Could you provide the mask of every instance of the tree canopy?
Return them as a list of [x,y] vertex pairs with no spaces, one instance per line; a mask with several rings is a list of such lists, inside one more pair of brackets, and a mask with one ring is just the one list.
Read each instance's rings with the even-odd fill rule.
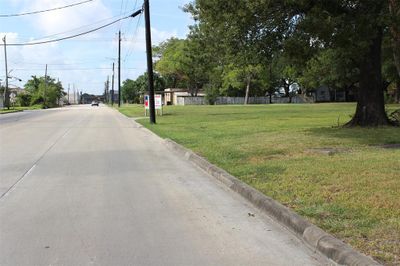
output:
[[[273,84],[285,88],[285,94],[289,96],[290,84],[296,84],[303,90],[312,89],[320,85],[326,85],[338,90],[346,91],[351,88],[357,91],[357,107],[355,115],[348,125],[353,126],[373,126],[390,124],[384,108],[384,91],[388,84],[399,79],[400,24],[399,20],[400,6],[396,0],[336,1],[305,1],[255,0],[251,1],[229,0],[196,0],[185,6],[185,11],[190,12],[195,20],[187,41],[191,41],[193,35],[201,40],[202,46],[198,53],[207,55],[211,52],[215,57],[204,57],[212,61],[206,64],[211,70],[220,68],[220,79],[222,85],[233,77],[240,77],[239,73],[249,69],[256,69],[258,65],[267,70],[260,78],[266,80],[266,84]],[[392,56],[384,56],[384,49]],[[397,74],[393,76],[393,69],[397,69]],[[210,82],[210,74],[205,81]],[[384,47],[385,42],[391,44]]]
[[[147,72],[140,76],[135,80],[128,79],[123,81],[121,89],[122,98],[124,102],[131,103],[140,103],[142,100],[141,96],[147,93],[148,89],[148,76]],[[164,91],[166,87],[166,82],[164,78],[158,73],[154,73],[154,87],[155,91]]]
[[43,77],[32,76],[30,80],[27,81],[24,87],[28,95],[20,96],[20,104],[26,105],[30,99],[30,105],[34,105],[39,104],[46,108],[58,106],[60,100],[65,94],[61,82],[57,81],[49,76]]

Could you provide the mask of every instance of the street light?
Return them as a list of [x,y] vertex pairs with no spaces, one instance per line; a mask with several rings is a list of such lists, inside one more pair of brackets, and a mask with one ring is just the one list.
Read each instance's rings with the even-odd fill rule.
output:
[[14,76],[10,76],[7,78],[12,79],[14,79],[20,81],[18,82],[22,82],[22,79],[19,78]]

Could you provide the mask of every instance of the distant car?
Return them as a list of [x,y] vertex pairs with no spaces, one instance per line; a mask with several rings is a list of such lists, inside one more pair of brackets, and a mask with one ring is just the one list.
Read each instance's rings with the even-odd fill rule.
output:
[[97,101],[92,101],[91,106],[99,106],[99,102]]

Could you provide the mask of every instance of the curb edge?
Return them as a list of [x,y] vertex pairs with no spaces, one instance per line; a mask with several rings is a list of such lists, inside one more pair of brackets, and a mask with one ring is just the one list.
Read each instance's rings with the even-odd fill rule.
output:
[[228,187],[242,196],[266,214],[284,226],[297,236],[306,244],[314,250],[318,251],[325,256],[340,265],[382,265],[371,258],[357,251],[340,240],[334,237],[285,206],[250,186],[241,181],[224,170],[212,164],[202,157],[196,154],[192,151],[169,139],[163,139],[166,146],[197,166],[224,184]]

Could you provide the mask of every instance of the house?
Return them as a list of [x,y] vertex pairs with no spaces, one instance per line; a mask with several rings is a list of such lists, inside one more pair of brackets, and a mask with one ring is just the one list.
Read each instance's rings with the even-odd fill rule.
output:
[[[164,100],[163,104],[166,105],[178,105],[183,101],[181,101],[183,97],[189,97],[193,96],[187,91],[189,90],[182,89],[172,88],[168,88],[164,90]],[[197,97],[205,97],[205,93],[203,92],[199,92],[197,95]]]
[[315,102],[344,102],[355,101],[356,99],[355,90],[354,88],[350,88],[345,91],[346,90],[340,90],[332,89],[327,86],[323,85],[315,89],[312,93],[312,97],[314,98]]
[[317,88],[316,87],[314,94],[313,92],[314,96],[315,102],[330,102],[331,100],[331,93],[329,87],[325,86],[321,86]]

